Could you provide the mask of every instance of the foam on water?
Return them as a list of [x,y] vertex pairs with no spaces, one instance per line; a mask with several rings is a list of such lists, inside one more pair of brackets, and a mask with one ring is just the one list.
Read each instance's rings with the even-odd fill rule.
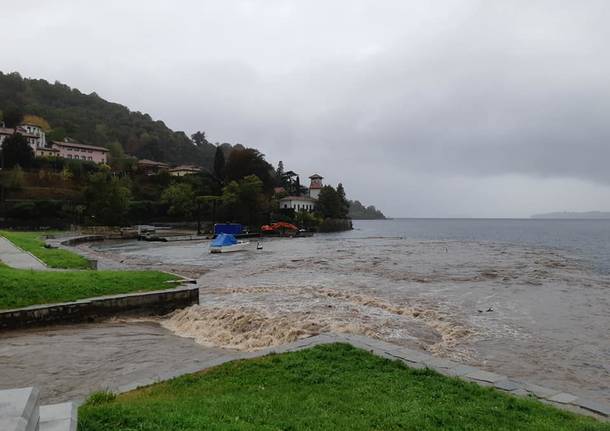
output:
[[[206,244],[131,244],[125,250],[115,247],[107,256],[117,256],[137,266],[190,266],[208,271],[199,280],[201,305],[177,312],[162,321],[162,325],[180,336],[190,337],[203,345],[255,350],[327,331],[362,334],[484,367],[512,376],[598,398],[610,399],[610,341],[607,336],[610,325],[610,278],[593,269],[593,263],[570,249],[543,245],[481,240],[414,240],[395,236],[357,237],[358,231],[340,235],[321,235],[306,239],[265,241],[263,251],[212,256],[208,254]],[[103,245],[97,251],[104,254]]]

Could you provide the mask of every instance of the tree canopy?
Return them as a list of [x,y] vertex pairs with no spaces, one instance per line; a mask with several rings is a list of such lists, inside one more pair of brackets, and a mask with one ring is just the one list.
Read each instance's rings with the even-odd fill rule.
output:
[[1,149],[3,162],[2,163],[4,168],[11,168],[15,166],[20,166],[23,168],[28,168],[34,164],[34,154],[25,137],[18,133],[12,135],[5,138]]
[[251,148],[246,148],[242,150],[234,149],[230,154],[225,167],[225,174],[226,182],[240,180],[248,176],[253,175],[257,177],[262,182],[264,192],[270,192],[273,188],[276,180],[272,174],[274,171],[273,167],[264,159],[264,155],[255,149]]
[[331,186],[326,184],[320,191],[317,204],[319,213],[326,218],[341,219],[347,217],[347,209],[340,193]]
[[14,128],[18,126],[22,122],[24,115],[22,109],[17,107],[13,105],[5,105],[3,108],[3,120],[5,127],[10,128]]
[[126,214],[131,197],[131,193],[127,184],[121,179],[106,172],[98,172],[89,176],[84,195],[87,206],[88,213],[98,222],[109,225],[120,225],[123,221]]
[[220,183],[223,183],[225,178],[225,169],[226,163],[223,149],[219,146],[217,146],[216,149],[214,160],[213,170],[214,176]]

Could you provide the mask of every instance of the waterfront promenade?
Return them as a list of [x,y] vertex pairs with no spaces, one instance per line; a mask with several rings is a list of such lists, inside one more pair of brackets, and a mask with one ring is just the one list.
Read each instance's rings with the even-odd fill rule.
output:
[[38,258],[16,246],[11,242],[5,238],[0,236],[0,261],[9,266],[18,269],[45,270],[49,268],[41,261]]

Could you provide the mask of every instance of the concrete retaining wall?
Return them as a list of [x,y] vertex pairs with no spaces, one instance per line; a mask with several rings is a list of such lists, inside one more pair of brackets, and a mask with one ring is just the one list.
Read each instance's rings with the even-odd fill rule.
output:
[[28,307],[19,309],[0,311],[0,331],[38,326],[84,322],[89,322],[108,317],[130,315],[160,315],[168,313],[176,309],[199,303],[199,289],[195,286],[191,286],[165,290],[91,298],[72,302]]

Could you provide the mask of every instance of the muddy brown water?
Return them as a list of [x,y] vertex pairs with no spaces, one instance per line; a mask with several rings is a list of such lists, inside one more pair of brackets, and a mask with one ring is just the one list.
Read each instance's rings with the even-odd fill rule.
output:
[[107,322],[100,324],[71,325],[4,333],[0,335],[0,388],[36,386],[40,387],[42,403],[50,403],[84,399],[93,391],[116,387],[145,379],[152,379],[161,374],[196,365],[210,359],[226,354],[226,350],[201,346],[186,338],[177,337],[154,322]]
[[[189,360],[189,356],[214,354],[220,349],[255,350],[327,331],[362,334],[426,351],[513,377],[610,403],[610,279],[572,250],[531,244],[476,240],[421,240],[391,235],[358,237],[358,231],[344,235],[319,235],[312,238],[264,240],[263,250],[223,255],[209,255],[206,242],[157,244],[134,242],[96,244],[93,252],[132,267],[188,268],[205,274],[199,279],[201,304],[176,312],[157,322],[107,323],[97,325],[94,330],[79,326],[72,328],[20,334],[0,338],[1,386],[45,380],[52,383],[58,369],[86,379],[90,371],[92,382],[102,382],[108,375],[128,377],[133,367],[166,367]],[[109,352],[121,352],[106,366],[94,358],[100,344]],[[64,345],[81,352],[64,364],[58,365],[67,354]],[[70,389],[70,384],[59,384],[53,391],[83,392]],[[129,349],[129,337],[135,338],[134,351]]]

